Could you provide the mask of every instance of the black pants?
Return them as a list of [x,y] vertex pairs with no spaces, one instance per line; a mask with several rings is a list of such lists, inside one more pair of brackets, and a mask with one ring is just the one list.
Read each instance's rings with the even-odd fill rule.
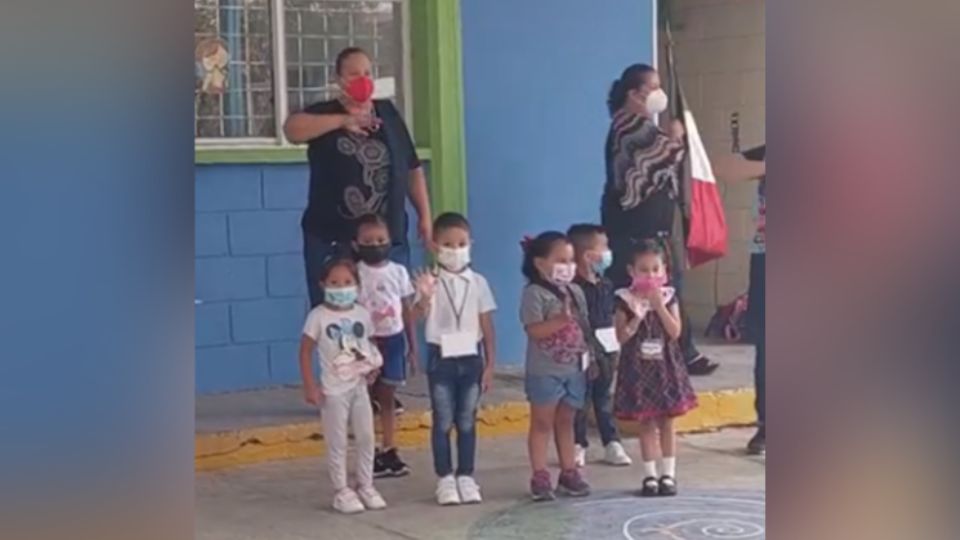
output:
[[750,339],[754,343],[756,348],[754,373],[756,397],[755,405],[758,419],[758,423],[761,428],[765,425],[765,253],[756,253],[751,256],[748,296],[747,326]]
[[[670,278],[670,284],[676,291],[681,318],[682,331],[679,340],[685,362],[690,363],[700,358],[701,354],[694,344],[692,327],[688,312],[684,307],[682,290],[683,284],[683,260],[674,254],[669,235],[661,234],[651,238],[658,242],[664,250]],[[615,287],[620,288],[629,286],[631,281],[627,269],[628,263],[627,258],[640,239],[630,238],[618,238],[610,237],[610,247],[613,254],[613,263],[607,272],[607,276],[613,283]]]

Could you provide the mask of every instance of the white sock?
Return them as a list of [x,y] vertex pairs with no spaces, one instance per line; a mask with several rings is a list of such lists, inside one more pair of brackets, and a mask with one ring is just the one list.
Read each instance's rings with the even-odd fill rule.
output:
[[676,477],[676,457],[675,456],[671,457],[663,457],[660,461],[660,465],[659,467],[662,475],[667,476],[674,478]]
[[657,478],[657,465],[655,461],[644,461],[643,464],[644,470],[644,474],[645,478],[650,477]]

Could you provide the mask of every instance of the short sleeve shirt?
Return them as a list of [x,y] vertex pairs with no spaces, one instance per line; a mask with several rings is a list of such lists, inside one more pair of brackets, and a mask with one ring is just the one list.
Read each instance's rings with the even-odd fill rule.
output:
[[322,305],[310,310],[303,328],[303,334],[316,342],[321,370],[321,383],[324,393],[334,395],[348,391],[363,381],[363,376],[382,365],[382,357],[370,340],[373,328],[368,312],[360,306],[344,311],[334,310]]
[[357,265],[360,276],[360,291],[358,303],[369,311],[373,325],[373,335],[377,337],[391,336],[403,332],[404,324],[402,317],[403,300],[414,296],[414,290],[407,269],[402,265],[389,261],[385,265],[378,267],[368,265],[362,262]]
[[[358,219],[367,214],[377,214],[386,218],[389,224],[394,221],[389,212],[401,212],[404,205],[389,205],[389,198],[394,192],[392,182],[404,182],[406,178],[394,178],[392,161],[402,155],[411,169],[421,166],[413,141],[406,126],[390,101],[377,102],[377,109],[390,112],[380,117],[384,124],[368,136],[360,136],[343,129],[335,130],[309,141],[307,150],[310,172],[308,204],[302,220],[303,229],[325,240],[347,242],[351,239]],[[312,114],[346,114],[346,110],[338,100],[330,100],[309,105],[304,112]],[[396,134],[394,148],[389,144],[388,132]]]
[[431,300],[430,311],[426,321],[425,336],[428,343],[440,346],[442,336],[456,333],[467,332],[474,334],[478,342],[483,338],[480,323],[480,315],[494,311],[496,304],[491,290],[486,279],[480,274],[469,268],[459,273],[452,273],[440,268],[437,278],[436,291]]
[[[576,320],[551,336],[541,339],[528,338],[526,357],[526,371],[528,375],[565,375],[580,371],[582,356],[588,350],[585,336],[589,331],[589,323],[585,312],[586,300],[580,286],[570,285],[567,289],[573,300],[571,305]],[[562,313],[564,308],[564,301],[553,292],[538,284],[530,284],[524,288],[521,300],[520,313],[521,322],[525,326],[546,321]]]

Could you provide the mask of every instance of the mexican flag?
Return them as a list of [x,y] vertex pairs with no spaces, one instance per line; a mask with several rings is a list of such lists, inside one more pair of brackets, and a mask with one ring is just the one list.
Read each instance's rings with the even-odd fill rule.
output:
[[686,252],[689,266],[694,267],[724,256],[727,252],[728,236],[722,198],[718,190],[715,178],[694,118],[685,101],[677,73],[669,30],[666,57],[669,79],[668,92],[672,118],[680,120],[684,125],[687,150],[683,166],[680,190],[681,194]]

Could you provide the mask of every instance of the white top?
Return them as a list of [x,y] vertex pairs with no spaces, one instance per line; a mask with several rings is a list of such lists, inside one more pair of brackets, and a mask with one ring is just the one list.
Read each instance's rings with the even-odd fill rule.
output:
[[482,331],[480,325],[480,315],[496,310],[496,306],[493,296],[486,279],[478,273],[468,268],[460,273],[452,273],[441,268],[437,277],[435,292],[432,299],[429,314],[426,320],[425,332],[426,342],[440,346],[442,335],[469,332],[475,334],[478,342],[482,339]]
[[368,312],[358,305],[347,311],[337,311],[322,305],[310,310],[303,328],[303,334],[316,341],[321,370],[321,385],[325,394],[334,395],[348,391],[361,382],[366,374],[382,365],[382,358],[377,348],[371,342],[372,325]]
[[415,292],[408,272],[404,266],[389,261],[382,266],[373,267],[362,262],[358,264],[360,279],[360,287],[358,303],[366,308],[370,313],[374,328],[374,336],[381,337],[391,336],[403,332],[404,326],[402,315],[402,309],[403,299],[413,296]]

